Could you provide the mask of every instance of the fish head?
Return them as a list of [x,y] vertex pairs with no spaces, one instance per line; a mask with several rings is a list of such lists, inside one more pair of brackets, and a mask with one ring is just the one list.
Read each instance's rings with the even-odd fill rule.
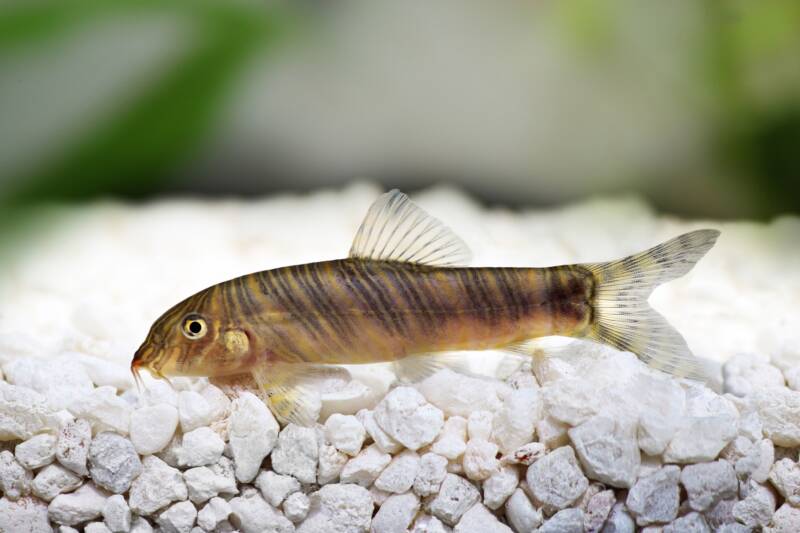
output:
[[170,309],[154,322],[145,340],[135,353],[131,365],[131,370],[137,383],[141,382],[139,371],[144,368],[157,378],[168,378],[172,376],[195,376],[216,377],[246,371],[251,357],[251,334],[244,328],[237,325],[216,306],[209,304],[209,299],[199,293]]

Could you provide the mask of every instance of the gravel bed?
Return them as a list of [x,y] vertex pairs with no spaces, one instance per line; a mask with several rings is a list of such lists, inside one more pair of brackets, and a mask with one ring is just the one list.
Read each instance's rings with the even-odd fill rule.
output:
[[[720,382],[711,387],[673,379],[645,368],[633,355],[579,340],[557,350],[558,357],[538,356],[528,361],[505,361],[493,368],[502,379],[442,370],[417,384],[396,384],[387,369],[360,370],[320,390],[321,419],[315,428],[281,426],[254,393],[211,384],[205,379],[146,380],[146,389],[137,391],[127,370],[131,344],[140,341],[150,313],[165,303],[143,294],[130,337],[113,340],[125,312],[90,298],[74,309],[69,306],[78,292],[63,291],[45,303],[43,287],[15,278],[19,294],[0,310],[4,322],[0,335],[0,531],[17,532],[292,532],[573,532],[800,531],[800,365],[790,332],[759,350],[750,349],[755,337],[740,335],[741,354],[724,353]],[[701,269],[686,292],[700,291],[710,301],[705,311],[690,310],[694,317],[718,315],[719,284],[733,278],[730,270]],[[797,280],[769,290],[759,285],[755,270],[738,271],[739,283],[753,292],[782,291],[789,310]],[[40,329],[26,331],[18,315],[10,316],[11,301]],[[34,338],[47,323],[55,325],[44,345]],[[710,359],[707,340],[692,341],[696,327],[686,336]],[[358,188],[341,194],[366,201],[373,196]],[[66,310],[76,329],[63,329],[59,315]],[[787,315],[782,325],[790,331],[796,316]],[[670,293],[659,300],[669,304],[681,299]],[[765,322],[778,311],[764,308]],[[757,331],[777,331],[761,322]],[[711,258],[712,267],[726,261]]]
[[578,341],[560,358],[536,358],[503,380],[461,375],[445,369],[415,385],[395,385],[375,404],[348,415],[334,414],[315,427],[280,426],[261,400],[250,392],[223,390],[204,380],[178,380],[175,388],[155,380],[141,393],[92,381],[81,362],[57,358],[58,374],[49,373],[45,362],[21,358],[5,365],[0,388],[0,531],[17,531],[164,532],[236,531],[255,532],[406,531],[507,532],[744,531],[800,532],[800,392],[787,385],[783,371],[765,361],[755,364],[749,355],[731,359],[724,367],[724,376],[747,376],[747,394],[739,394],[743,381],[726,382],[724,395],[690,381],[680,382],[647,369],[633,355]]

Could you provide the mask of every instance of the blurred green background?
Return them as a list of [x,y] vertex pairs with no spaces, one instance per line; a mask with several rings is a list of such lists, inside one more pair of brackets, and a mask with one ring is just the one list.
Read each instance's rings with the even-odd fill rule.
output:
[[0,219],[5,229],[15,226],[30,206],[49,201],[82,201],[108,197],[139,201],[166,196],[248,197],[282,191],[303,191],[365,178],[409,190],[441,183],[462,187],[488,204],[548,206],[595,195],[639,194],[661,211],[684,216],[767,219],[779,214],[800,212],[800,4],[797,0],[648,2],[583,0],[563,2],[313,2],[174,0],[5,1],[0,8]]

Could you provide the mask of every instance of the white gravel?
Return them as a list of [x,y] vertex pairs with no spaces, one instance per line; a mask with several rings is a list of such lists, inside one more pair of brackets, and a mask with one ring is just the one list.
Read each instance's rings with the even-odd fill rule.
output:
[[[273,266],[341,256],[375,190],[357,185],[342,192],[255,202],[212,205],[179,202],[130,207],[109,204],[67,211],[69,223],[59,224],[3,269],[0,302],[0,531],[181,532],[449,532],[646,531],[800,532],[800,316],[800,257],[793,243],[800,230],[799,219],[784,218],[769,224],[685,224],[657,217],[636,201],[598,201],[549,212],[514,213],[484,210],[450,190],[427,193],[420,202],[455,228],[471,244],[479,264],[542,265],[615,258],[702,225],[722,228],[721,241],[690,275],[655,291],[652,301],[684,335],[697,354],[724,364],[716,390],[652,373],[631,355],[581,341],[557,348],[558,357],[539,357],[506,371],[507,360],[488,354],[469,354],[471,376],[444,369],[414,385],[392,386],[393,375],[385,368],[352,368],[353,382],[320,393],[323,414],[316,428],[283,427],[254,393],[220,389],[201,379],[147,380],[142,396],[129,377],[128,362],[154,316],[185,295],[221,279]],[[186,227],[205,238],[202,249],[184,240]],[[306,223],[311,211],[320,223]]]

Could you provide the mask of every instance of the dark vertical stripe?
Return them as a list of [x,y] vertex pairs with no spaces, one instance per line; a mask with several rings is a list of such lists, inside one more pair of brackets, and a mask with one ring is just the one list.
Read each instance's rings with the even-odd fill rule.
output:
[[517,296],[510,286],[508,279],[505,273],[506,269],[502,268],[492,269],[491,272],[498,287],[504,299],[510,318],[515,321],[521,320],[521,311]]
[[482,307],[486,312],[487,318],[490,324],[497,324],[499,320],[498,310],[495,302],[485,283],[485,270],[473,268],[466,270],[470,273],[482,301],[483,302]]
[[387,269],[387,280],[394,285],[406,303],[408,308],[412,310],[415,323],[425,334],[429,334],[434,330],[436,322],[432,313],[414,286],[414,283],[407,279],[403,264],[393,265]]
[[386,332],[391,332],[393,328],[390,320],[381,308],[378,302],[372,296],[357,268],[356,261],[350,260],[343,263],[347,275],[343,277],[352,290],[366,307],[374,318],[378,321]]
[[319,339],[312,324],[306,320],[304,314],[299,311],[296,305],[285,291],[285,289],[279,289],[280,280],[280,276],[274,274],[275,271],[264,271],[259,274],[259,279],[262,283],[262,289],[267,296],[274,298],[276,302],[287,312],[293,316],[300,324],[314,339]]
[[[329,321],[334,322],[334,327],[339,329],[344,341],[356,335],[356,330],[346,314],[346,310],[341,309],[330,291],[332,284],[340,285],[330,264],[326,265],[325,271],[322,271],[320,263],[313,263],[310,269],[310,279],[309,283],[318,295],[321,302],[327,310]],[[323,282],[323,274],[325,279]]]
[[[408,327],[403,316],[398,312],[392,302],[389,294],[384,286],[374,280],[375,271],[370,269],[369,265],[365,262],[353,262],[354,265],[361,275],[361,278],[365,283],[373,292],[377,298],[380,305],[399,335],[408,335]],[[385,277],[382,270],[378,275]]]

